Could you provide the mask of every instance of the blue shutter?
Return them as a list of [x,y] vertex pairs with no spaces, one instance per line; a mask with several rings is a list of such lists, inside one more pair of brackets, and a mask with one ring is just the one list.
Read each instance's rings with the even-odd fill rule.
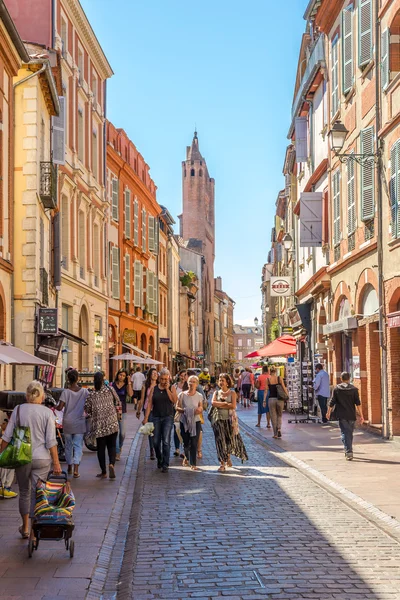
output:
[[373,45],[372,22],[372,0],[360,0],[358,12],[358,21],[359,39],[358,43],[359,55],[359,66],[362,67],[368,64],[373,59]]

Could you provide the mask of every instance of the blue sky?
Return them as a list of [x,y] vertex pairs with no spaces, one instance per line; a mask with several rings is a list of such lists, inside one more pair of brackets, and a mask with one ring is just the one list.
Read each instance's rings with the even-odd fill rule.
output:
[[224,290],[236,301],[235,322],[252,323],[255,316],[260,317],[260,296],[261,269],[267,258],[276,197],[283,184],[282,168],[287,140],[294,83],[301,37],[306,25],[303,17],[307,0],[250,0],[245,3],[238,0],[204,0],[197,2],[176,0],[80,0],[115,73],[108,85],[108,118],[118,127],[123,127],[151,167],[151,174],[158,187],[158,201],[169,209],[174,218],[181,212],[181,162],[185,157],[185,148],[191,143],[195,123],[198,131],[200,149],[207,162],[210,175],[216,179],[216,252],[215,275],[222,276]]

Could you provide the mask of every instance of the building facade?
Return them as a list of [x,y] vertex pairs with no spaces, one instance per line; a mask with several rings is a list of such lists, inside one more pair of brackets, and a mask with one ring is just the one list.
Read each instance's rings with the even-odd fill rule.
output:
[[233,340],[235,360],[234,361],[234,367],[244,368],[249,367],[254,363],[256,359],[245,359],[246,355],[263,347],[263,339],[262,328],[255,326],[254,327],[248,326],[234,325],[233,332]]

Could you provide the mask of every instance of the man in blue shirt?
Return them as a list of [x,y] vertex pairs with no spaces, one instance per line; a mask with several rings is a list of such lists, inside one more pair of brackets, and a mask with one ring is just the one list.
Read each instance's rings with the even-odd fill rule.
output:
[[330,395],[330,386],[329,375],[324,369],[322,364],[319,363],[315,365],[316,376],[314,380],[314,389],[317,396],[318,402],[321,410],[322,420],[323,424],[328,422],[327,415],[327,402]]

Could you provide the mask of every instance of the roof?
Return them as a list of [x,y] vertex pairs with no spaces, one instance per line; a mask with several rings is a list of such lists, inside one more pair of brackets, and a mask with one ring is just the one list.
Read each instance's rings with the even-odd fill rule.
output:
[[200,152],[199,147],[197,132],[198,131],[195,131],[191,146],[187,148],[187,160],[203,160],[203,158]]

